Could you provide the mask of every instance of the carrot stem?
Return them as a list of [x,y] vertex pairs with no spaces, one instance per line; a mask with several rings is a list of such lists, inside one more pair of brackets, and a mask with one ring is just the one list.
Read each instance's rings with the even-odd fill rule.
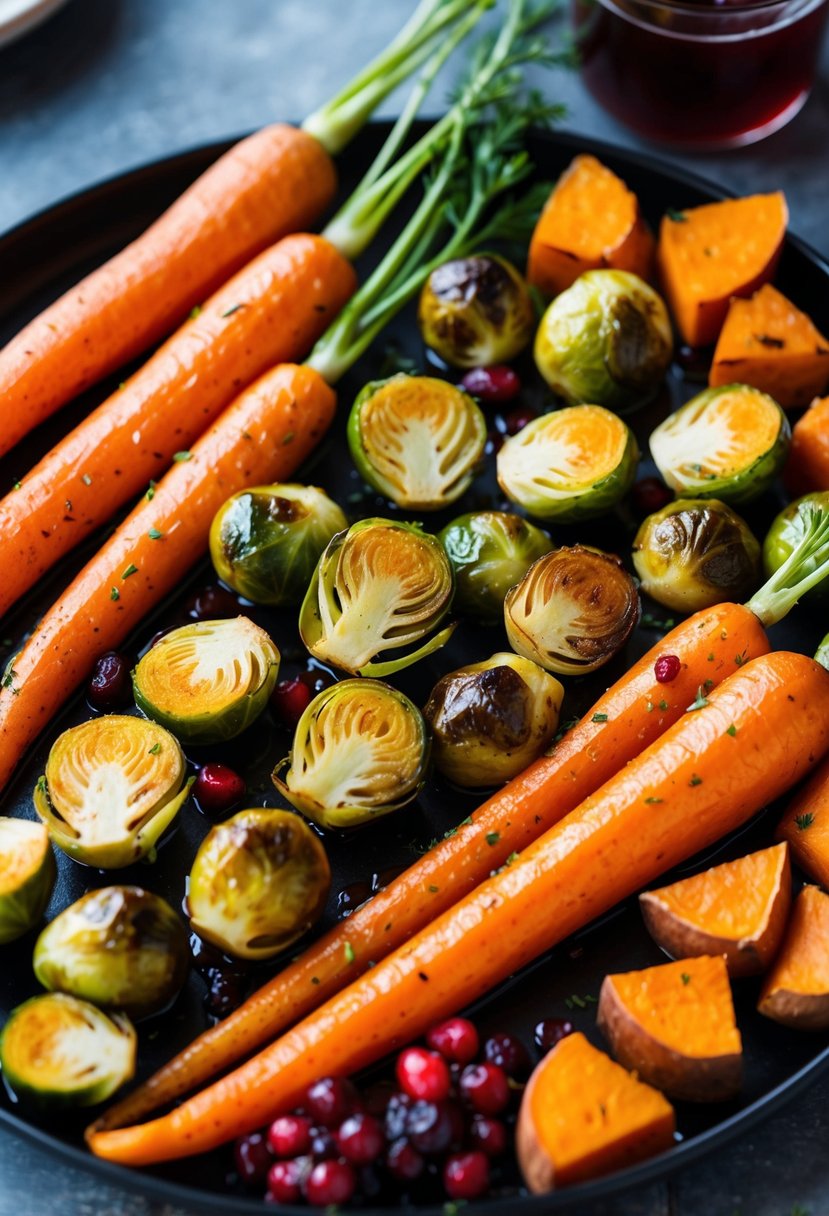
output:
[[807,522],[803,537],[787,559],[746,605],[766,627],[782,619],[805,593],[824,580],[829,573],[829,512],[811,503],[804,503],[800,508]]

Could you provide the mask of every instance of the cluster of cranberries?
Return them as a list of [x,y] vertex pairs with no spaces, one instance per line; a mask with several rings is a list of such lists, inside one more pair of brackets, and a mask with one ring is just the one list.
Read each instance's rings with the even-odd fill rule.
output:
[[[394,1083],[378,1083],[361,1094],[350,1081],[339,1078],[322,1078],[310,1087],[299,1110],[276,1119],[266,1130],[239,1139],[235,1151],[237,1173],[248,1186],[265,1186],[268,1200],[277,1203],[307,1202],[311,1206],[342,1204],[359,1195],[368,1200],[392,1189],[399,1192],[437,1183],[444,1196],[453,1201],[478,1199],[490,1189],[493,1163],[507,1153],[512,1141],[510,1126],[517,1097],[532,1068],[532,1059],[522,1042],[510,1034],[495,1034],[482,1044],[475,1024],[457,1016],[431,1029],[424,1045],[406,1048],[396,1057]],[[572,1029],[571,1024],[550,1019],[536,1028],[536,1041],[546,1050]]]

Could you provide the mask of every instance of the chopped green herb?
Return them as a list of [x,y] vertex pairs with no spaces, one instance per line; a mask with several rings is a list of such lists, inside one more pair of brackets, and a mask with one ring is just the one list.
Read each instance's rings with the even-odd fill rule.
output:
[[518,858],[519,854],[515,850],[509,854],[504,864],[508,866],[514,863]]
[[747,660],[747,652],[744,650],[742,653],[735,656],[735,663],[737,667],[741,667]]
[[350,964],[355,961],[355,953],[353,947],[350,942],[346,941],[344,947],[344,954],[346,962]]
[[798,831],[803,831],[809,828],[814,822],[814,814],[809,812],[795,817],[795,824]]
[[706,692],[710,690],[713,686],[714,682],[713,680],[709,678],[704,681],[703,687]]
[[155,497],[156,487],[156,483],[151,480],[148,488],[146,492],[146,496],[147,501],[151,501]]
[[605,723],[608,719],[608,715],[605,713],[595,713],[592,717],[591,721],[595,723]]
[[652,713],[654,709],[654,705],[652,701],[648,700],[646,703],[646,712]]
[[22,483],[19,481],[15,481],[13,484],[13,489],[18,491],[21,487]]
[[659,703],[659,709],[664,712],[668,710],[669,706],[666,700],[662,699]]
[[149,750],[148,754],[152,755],[156,755],[160,754],[161,748],[160,742],[156,742]]
[[294,440],[295,436],[294,432],[287,432],[281,441],[283,446],[290,444]]
[[458,826],[466,826],[471,825],[473,821],[471,815],[463,819]]
[[686,986],[690,983],[691,977],[688,973],[683,972],[681,975],[681,980],[683,985]]
[[714,652],[710,652],[707,657],[707,661],[710,662],[714,662],[715,660],[715,656]]
[[245,307],[245,303],[237,303],[227,310],[220,315],[221,318],[228,318],[241,309]]
[[192,459],[192,453],[187,450],[174,453],[173,462],[186,462]]
[[154,540],[158,540],[162,538],[164,533],[155,527],[151,527],[148,532],[149,539]]
[[500,833],[496,831],[487,833],[485,838],[487,845],[492,846],[496,845],[500,839]]
[[116,586],[111,587],[110,596],[111,601],[116,601],[120,600],[120,593]]
[[437,893],[440,888],[436,885],[430,884],[428,888],[430,893]]
[[734,737],[737,735],[737,730],[736,725],[732,723],[728,728],[726,732],[729,736]]
[[191,309],[191,311],[189,315],[190,319],[196,319],[201,314],[202,310],[201,306],[197,305]]
[[644,800],[646,804],[658,804],[664,801],[661,797],[649,796]]
[[138,568],[134,564],[130,563],[124,570],[121,575],[122,580],[125,580],[133,575],[138,572]]
[[571,995],[570,999],[573,1005],[577,1008],[582,1009],[586,1008],[587,1002],[581,997],[577,995]]
[[47,785],[45,775],[41,775],[37,780],[36,785],[37,790],[43,795],[47,795]]
[[685,212],[669,207],[666,211],[666,215],[672,222],[679,223],[687,222],[687,216]]
[[689,781],[689,786],[694,787],[699,785],[703,783],[703,779],[695,773],[693,773]]
[[701,684],[698,689],[696,698],[693,703],[686,707],[686,712],[691,712],[699,710],[709,705],[709,701],[704,694],[704,688]]

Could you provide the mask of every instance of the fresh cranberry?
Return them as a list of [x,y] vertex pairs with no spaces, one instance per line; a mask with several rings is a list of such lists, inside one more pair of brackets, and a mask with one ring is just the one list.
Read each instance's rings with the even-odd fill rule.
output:
[[537,1023],[534,1033],[535,1042],[540,1049],[545,1052],[552,1050],[560,1041],[573,1033],[575,1028],[569,1020],[562,1018],[548,1018]]
[[386,1159],[386,1164],[389,1171],[396,1179],[405,1182],[415,1181],[422,1174],[425,1167],[425,1161],[423,1157],[406,1138],[401,1138],[394,1141],[389,1148]]
[[407,1094],[393,1093],[389,1099],[386,1107],[385,1118],[385,1134],[389,1141],[396,1140],[405,1134],[408,1116],[413,1103]]
[[214,584],[204,587],[192,597],[187,607],[187,615],[194,620],[205,620],[231,618],[239,617],[240,611],[240,605],[235,595],[222,587]]
[[487,367],[477,367],[466,372],[462,379],[463,389],[488,404],[505,403],[515,398],[521,390],[521,382],[515,371],[506,365],[494,365]]
[[681,670],[681,662],[678,656],[670,654],[661,656],[657,659],[654,665],[654,672],[657,682],[663,684],[670,683],[677,678]]
[[495,1064],[486,1062],[467,1066],[461,1076],[459,1086],[461,1094],[471,1107],[478,1113],[492,1115],[500,1113],[509,1104],[510,1092],[508,1078],[504,1071]]
[[674,495],[662,481],[654,477],[646,477],[636,482],[632,488],[631,495],[633,505],[638,514],[645,516],[653,513],[661,509],[674,499]]
[[523,1080],[528,1076],[532,1068],[532,1062],[527,1050],[521,1041],[514,1036],[507,1033],[498,1033],[489,1038],[486,1042],[484,1048],[484,1056],[487,1061],[498,1066],[511,1078],[518,1080]]
[[406,1123],[406,1134],[414,1148],[426,1155],[437,1155],[445,1152],[462,1140],[464,1133],[463,1115],[455,1103],[446,1101],[432,1102],[421,1100],[415,1102],[409,1111]]
[[93,708],[103,711],[110,711],[127,706],[132,700],[130,665],[126,657],[116,651],[109,651],[100,656],[95,663],[87,691],[87,698]]
[[300,675],[292,679],[279,681],[276,685],[271,695],[270,704],[277,718],[289,729],[295,729],[302,714],[312,700],[312,693],[308,684]]
[[351,1199],[356,1188],[356,1178],[352,1166],[345,1161],[327,1160],[315,1164],[304,1183],[303,1189],[305,1198],[311,1206],[326,1207],[346,1203]]
[[244,797],[246,787],[244,779],[228,766],[218,763],[208,763],[203,766],[194,782],[193,793],[202,810],[208,815],[223,815]]
[[338,1156],[339,1152],[335,1135],[329,1128],[322,1126],[318,1126],[310,1128],[310,1152],[315,1160],[320,1161],[332,1159]]
[[248,979],[244,970],[231,967],[208,968],[205,974],[208,990],[205,1000],[205,1006],[210,1014],[219,1019],[226,1017],[237,1009],[243,1002],[247,993]]
[[537,417],[537,412],[528,406],[516,408],[505,415],[503,420],[505,432],[509,436],[513,436],[517,434],[522,430]]
[[451,1063],[468,1064],[477,1056],[479,1048],[479,1036],[475,1025],[467,1019],[456,1017],[439,1024],[431,1029],[425,1037],[429,1047],[438,1052]]
[[485,1194],[490,1185],[489,1160],[479,1149],[450,1156],[446,1161],[443,1172],[443,1181],[446,1192],[452,1200],[473,1200]]
[[308,687],[313,695],[316,695],[337,682],[336,677],[329,671],[323,667],[311,665],[307,669],[300,673],[299,677]]
[[377,1159],[384,1148],[385,1142],[383,1131],[377,1119],[370,1115],[359,1113],[348,1117],[341,1125],[336,1134],[337,1145],[342,1156],[355,1165],[366,1165]]
[[268,1195],[274,1202],[289,1204],[299,1203],[302,1195],[302,1185],[310,1170],[310,1164],[307,1159],[300,1158],[292,1160],[278,1161],[271,1166],[267,1176]]
[[396,1062],[396,1077],[403,1091],[414,1099],[435,1102],[446,1098],[449,1094],[451,1082],[448,1068],[444,1059],[438,1054],[419,1047],[412,1047],[401,1052]]
[[311,1144],[311,1121],[307,1116],[295,1115],[287,1115],[276,1119],[270,1126],[267,1133],[268,1144],[275,1155],[282,1158],[293,1158],[308,1152]]
[[255,1184],[263,1182],[272,1164],[273,1160],[266,1138],[261,1132],[255,1132],[237,1140],[234,1153],[236,1168],[241,1179],[246,1184]]
[[343,1122],[358,1104],[356,1091],[350,1082],[342,1078],[327,1077],[319,1080],[311,1085],[306,1093],[305,1104],[308,1113],[315,1122],[329,1128],[335,1127]]
[[473,1146],[481,1150],[490,1158],[501,1156],[506,1152],[508,1145],[508,1137],[506,1125],[500,1120],[483,1115],[477,1115],[473,1118],[470,1130],[470,1139]]

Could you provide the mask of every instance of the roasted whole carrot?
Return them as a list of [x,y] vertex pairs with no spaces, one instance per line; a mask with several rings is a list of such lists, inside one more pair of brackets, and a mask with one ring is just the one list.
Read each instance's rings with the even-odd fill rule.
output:
[[336,395],[311,368],[282,364],[251,385],[192,448],[143,499],[46,614],[13,662],[0,689],[0,787],[4,784],[27,747],[88,672],[103,646],[118,646],[151,608],[179,585],[185,573],[206,550],[210,524],[218,508],[233,493],[246,486],[286,479],[309,454],[326,430],[334,414]]
[[186,450],[244,388],[273,365],[302,358],[353,293],[357,278],[350,264],[322,236],[291,235],[272,246],[230,280],[150,358],[144,366],[61,441],[0,502],[0,615],[39,579],[52,565],[167,469],[176,454]]
[[527,849],[408,942],[255,1057],[161,1118],[119,1130],[88,1129],[87,1142],[96,1155],[125,1164],[142,1165],[204,1152],[259,1127],[300,1101],[304,1088],[319,1076],[351,1074],[425,1031],[433,1023],[469,1004],[533,959],[675,865],[729,833],[800,778],[829,749],[829,673],[810,658],[789,652],[776,652],[752,660],[697,702],[664,735]]

